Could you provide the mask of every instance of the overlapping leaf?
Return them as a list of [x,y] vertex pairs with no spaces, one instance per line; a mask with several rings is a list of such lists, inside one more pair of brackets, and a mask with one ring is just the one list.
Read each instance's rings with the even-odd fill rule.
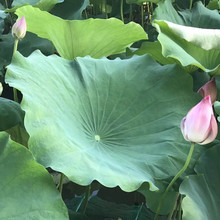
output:
[[125,25],[122,21],[114,18],[108,19],[99,19],[77,20],[70,21],[61,19],[46,12],[44,12],[30,6],[25,6],[16,10],[16,14],[20,17],[25,16],[27,23],[27,30],[34,33],[43,38],[51,40],[56,48],[59,54],[64,58],[71,60],[78,56],[83,57],[87,55],[96,58],[101,58],[101,57],[119,53],[125,51],[125,48],[134,42],[148,38],[141,26],[135,23],[131,22]]
[[154,17],[158,20],[154,20],[154,24],[157,29],[159,33],[158,39],[162,46],[162,54],[166,57],[174,58],[180,62],[184,66],[193,65],[202,69],[206,71],[211,72],[216,71],[215,74],[219,74],[218,69],[220,61],[219,35],[220,31],[220,15],[216,12],[211,11],[203,6],[202,2],[197,2],[194,7],[192,11],[186,10],[182,12],[177,13],[170,2],[171,1],[160,2],[158,7],[155,11],[155,15]]
[[0,195],[0,219],[23,220],[37,219],[40,220],[68,220],[67,210],[50,176],[45,169],[34,160],[30,152],[25,147],[10,140],[8,134],[4,132],[0,132],[0,174],[1,178]]
[[220,162],[219,157],[220,153],[220,149],[219,144],[205,152],[202,156],[199,161],[195,168],[196,172],[197,172],[198,176],[191,176],[187,177],[181,185],[180,190],[181,193],[187,196],[183,199],[183,220],[187,220],[198,219],[203,220],[218,219],[220,215],[219,205],[220,203],[220,172],[219,174],[220,166]]

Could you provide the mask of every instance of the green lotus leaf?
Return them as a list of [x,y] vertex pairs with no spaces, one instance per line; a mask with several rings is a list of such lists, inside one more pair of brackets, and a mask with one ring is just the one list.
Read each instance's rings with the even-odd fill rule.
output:
[[217,219],[219,218],[220,214],[219,206],[220,202],[220,172],[219,174],[220,166],[220,159],[219,161],[220,150],[219,145],[212,147],[204,153],[199,160],[197,166],[196,164],[195,170],[199,176],[191,176],[187,177],[181,185],[180,189],[180,193],[181,193],[187,196],[183,200],[182,209],[183,207],[183,220],[187,220],[198,219],[202,220]]
[[4,132],[0,132],[0,174],[1,178],[0,203],[0,219],[23,220],[37,219],[40,220],[67,220],[68,218],[67,210],[58,191],[57,191],[52,179],[44,167],[43,167],[34,160],[32,154],[23,146],[10,140],[8,134]]
[[[39,163],[63,173],[71,180],[81,185],[88,185],[95,179],[107,187],[113,187],[118,185],[125,191],[134,191],[145,181],[149,182],[152,190],[157,188],[157,181],[173,177],[182,167],[188,153],[190,144],[183,139],[180,129],[180,122],[192,106],[199,102],[200,96],[192,92],[192,78],[176,65],[162,66],[147,55],[143,56],[135,56],[130,59],[122,60],[94,59],[90,57],[81,58],[71,61],[66,60],[55,55],[46,57],[36,50],[32,55],[26,58],[17,52],[7,69],[6,80],[9,85],[20,90],[23,95],[23,100],[21,105],[25,112],[25,126],[30,136],[29,143],[29,148]],[[188,172],[193,173],[192,167],[203,148],[198,146]]]
[[[186,10],[178,14],[172,7],[171,3],[168,4],[169,1],[165,1],[167,2],[159,4],[158,8],[155,13],[155,18],[161,20],[154,20],[154,25],[159,33],[158,39],[161,44],[162,48],[162,54],[166,57],[175,59],[179,62],[184,66],[193,65],[203,70],[208,72],[212,72],[212,74],[220,74],[219,68],[220,58],[219,36],[220,32],[220,15],[216,13],[205,8],[201,2],[196,3],[192,11]],[[170,7],[168,10],[168,6]]]
[[6,12],[14,12],[19,8],[26,5],[33,5],[35,7],[39,8],[41,10],[46,11],[50,11],[56,4],[61,3],[65,0],[14,0],[12,4],[12,8],[8,9],[6,9]]
[[23,124],[24,113],[20,107],[20,106],[18,103],[8,99],[0,97],[0,131],[4,131],[18,124],[21,125]]
[[133,22],[131,22],[125,25],[123,22],[116,18],[104,19],[98,19],[76,20],[71,21],[62,19],[48,13],[40,10],[31,6],[25,6],[16,10],[16,14],[20,17],[25,16],[27,24],[27,30],[36,34],[40,37],[51,40],[56,48],[61,57],[71,60],[77,57],[82,57],[89,55],[95,58],[99,58],[123,52],[128,46],[137,41],[147,39],[147,35],[141,26]]

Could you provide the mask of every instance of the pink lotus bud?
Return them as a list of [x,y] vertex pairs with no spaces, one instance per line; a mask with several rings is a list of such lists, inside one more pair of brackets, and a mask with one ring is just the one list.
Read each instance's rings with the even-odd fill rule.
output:
[[211,142],[216,138],[218,131],[217,123],[215,117],[213,113],[212,105],[210,95],[209,95],[204,98],[195,106],[190,110],[186,116],[182,119],[181,124],[181,130],[184,137],[187,141],[194,142],[203,145],[203,144],[207,144]]
[[204,97],[206,97],[208,95],[212,96],[211,97],[212,104],[216,101],[217,93],[216,83],[215,78],[212,78],[211,80],[201,87],[198,91],[198,93]]
[[19,40],[23,38],[24,38],[25,34],[26,36],[26,30],[27,28],[25,18],[24,16],[16,22],[12,27],[12,34],[15,39]]

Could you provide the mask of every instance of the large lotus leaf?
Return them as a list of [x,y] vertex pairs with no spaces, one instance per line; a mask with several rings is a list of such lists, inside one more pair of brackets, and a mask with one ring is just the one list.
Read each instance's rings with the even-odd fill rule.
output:
[[7,9],[6,12],[12,12],[17,11],[15,10],[25,5],[33,5],[35,7],[39,8],[41,10],[46,11],[50,11],[56,4],[61,3],[65,0],[14,0],[12,4],[12,8],[11,9]]
[[182,203],[183,211],[183,220],[193,220],[191,219],[200,220],[204,220],[219,219],[220,213],[219,207],[220,201],[220,172],[219,174],[220,166],[220,159],[219,161],[220,150],[219,145],[215,146],[216,147],[211,148],[204,153],[199,160],[195,168],[196,173],[197,172],[198,176],[191,176],[187,177],[181,185],[180,190],[181,193],[187,195],[183,200],[183,205]]
[[[193,65],[200,68],[205,71],[210,72],[214,73],[212,74],[220,74],[218,70],[219,65],[220,61],[220,49],[216,48],[213,48],[209,50],[204,49],[201,47],[195,45],[194,43],[190,42],[183,38],[177,35],[175,31],[170,26],[174,25],[169,22],[165,21],[154,20],[154,24],[157,29],[159,33],[158,40],[160,41],[162,48],[162,54],[166,57],[175,59],[182,64],[180,65],[186,66]],[[175,25],[181,32],[185,31],[189,33],[189,35],[193,34],[192,28],[196,32],[198,28],[186,27],[188,26]],[[208,41],[206,29],[203,29],[204,32],[201,38],[200,37],[201,41],[204,40],[204,43]],[[217,37],[214,37],[215,33],[213,31],[213,39],[218,41]],[[199,38],[197,38],[198,40],[195,44],[200,44]],[[199,32],[203,30],[198,30]],[[208,46],[213,46],[212,44]]]
[[0,131],[3,131],[8,129],[18,124],[22,125],[23,123],[24,113],[21,109],[19,104],[18,103],[8,99],[0,97]]
[[[179,15],[172,7],[171,2],[170,5],[166,2],[167,3],[159,4],[158,8],[155,13],[155,18],[160,19],[166,19],[164,20],[154,20],[154,24],[157,29],[159,33],[158,39],[162,46],[162,54],[166,57],[170,57],[175,59],[180,62],[183,66],[194,65],[206,71],[211,72],[218,69],[220,61],[220,49],[218,44],[219,40],[219,36],[220,30],[217,29],[220,28],[220,15],[207,9],[203,6],[201,2],[196,3],[194,8],[192,12],[186,10]],[[168,4],[170,7],[172,9],[168,9]],[[214,74],[220,74],[218,72]]]
[[82,11],[86,9],[86,8],[89,4],[89,0],[66,0],[61,4],[57,4],[53,9],[51,12],[53,14],[64,19],[68,19],[72,20],[77,19],[77,20],[82,19]]
[[167,0],[165,1],[161,1],[158,5],[153,14],[153,18],[159,20],[164,20],[169,21],[176,24],[194,27],[209,29],[220,29],[220,16],[217,10],[213,11],[208,9],[203,5],[201,1],[195,3],[192,9],[193,10],[188,10],[176,11],[171,2],[171,0]]
[[44,167],[43,167],[34,160],[32,154],[23,146],[10,140],[7,133],[1,132],[0,135],[0,174],[1,178],[0,203],[0,219],[21,220],[28,220],[32,219],[45,220],[67,220],[68,218],[67,210],[58,191],[57,191],[52,179]]
[[[132,191],[138,188],[145,181],[149,182],[152,189],[157,189],[157,180],[170,178],[176,174],[183,165],[189,150],[189,144],[183,139],[180,129],[180,122],[190,108],[199,101],[200,96],[192,93],[192,78],[176,65],[162,66],[157,63],[149,56],[135,56],[130,59],[122,60],[95,59],[87,57],[69,61],[54,55],[46,57],[37,51],[26,59],[17,52],[7,70],[6,80],[9,85],[18,89],[23,93],[22,107],[25,111],[25,127],[30,135],[29,147],[37,160],[46,167],[51,167],[55,170],[63,172],[69,179],[81,185],[87,185],[95,179],[105,186],[112,187],[118,185],[125,191]],[[198,146],[188,172],[192,174],[192,167],[202,148]]]
[[119,53],[125,51],[125,48],[136,41],[147,39],[147,35],[140,25],[133,22],[131,22],[125,25],[123,22],[118,19],[113,18],[109,19],[98,19],[76,20],[71,21],[62,19],[48,13],[40,10],[31,6],[25,6],[16,10],[16,14],[20,17],[25,16],[27,24],[27,30],[34,33],[43,38],[46,38],[52,41],[60,55],[64,58],[71,60],[76,57],[80,56],[81,57],[88,55],[95,58],[101,58],[101,57]]

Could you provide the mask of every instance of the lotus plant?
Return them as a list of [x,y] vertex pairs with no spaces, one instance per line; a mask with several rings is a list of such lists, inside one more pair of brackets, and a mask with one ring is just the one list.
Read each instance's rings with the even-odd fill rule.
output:
[[[172,180],[166,189],[160,200],[154,220],[157,220],[163,201],[165,198],[170,189],[178,178],[182,175],[182,174],[187,168],[190,162],[194,149],[195,143],[202,145],[207,144],[215,140],[216,137],[218,132],[217,122],[214,115],[212,105],[211,99],[211,95],[207,95],[206,97],[202,99],[199,103],[190,110],[186,116],[182,119],[181,124],[181,129],[183,136],[186,140],[191,142],[191,147],[183,167],[176,175]],[[208,84],[206,84],[203,88],[204,93],[213,89],[210,89],[211,85],[213,85],[213,81]]]
[[[18,43],[18,41],[24,38],[26,34],[27,27],[25,18],[24,16],[16,22],[12,27],[12,35],[15,39],[13,54],[17,51]],[[17,91],[14,87],[13,90],[14,101],[18,102],[18,98]]]

